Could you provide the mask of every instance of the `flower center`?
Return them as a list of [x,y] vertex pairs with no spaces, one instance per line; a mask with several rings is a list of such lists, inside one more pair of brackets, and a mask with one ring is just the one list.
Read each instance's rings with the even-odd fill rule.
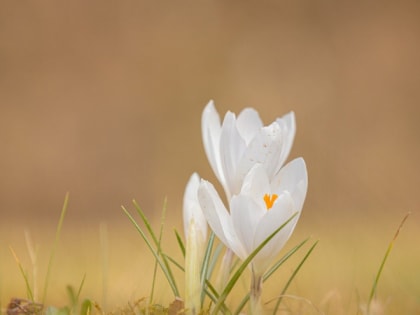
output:
[[278,197],[278,195],[276,194],[268,195],[270,194],[266,194],[264,195],[264,199],[267,209],[267,210],[271,209],[274,203]]

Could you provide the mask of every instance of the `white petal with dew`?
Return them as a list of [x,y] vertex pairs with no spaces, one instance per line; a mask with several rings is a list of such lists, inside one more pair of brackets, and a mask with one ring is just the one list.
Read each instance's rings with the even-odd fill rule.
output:
[[249,144],[238,163],[237,174],[238,179],[242,180],[251,168],[251,167],[257,163],[263,164],[267,171],[269,178],[273,177],[280,167],[279,161],[282,151],[282,131],[277,123],[275,122],[268,126],[261,128],[254,138]]
[[213,185],[209,182],[202,179],[198,191],[198,199],[205,217],[212,230],[225,245],[226,246],[236,252],[237,249],[241,247],[237,240],[230,215],[224,205]]
[[[296,131],[296,126],[295,115],[293,111],[292,111],[287,114],[276,120],[280,127],[282,131],[282,138],[283,136],[282,145],[282,150],[279,162],[280,168],[284,164],[291,150],[293,143]],[[278,168],[276,172],[279,170]]]
[[296,158],[283,167],[280,171],[275,177],[271,183],[273,191],[279,193],[282,191],[288,191],[291,195],[295,203],[297,211],[301,211],[306,196],[308,184],[308,178],[306,166],[305,162],[303,158]]
[[255,109],[251,108],[246,108],[237,116],[236,124],[238,131],[244,140],[247,146],[256,134],[263,126],[263,124],[258,113]]

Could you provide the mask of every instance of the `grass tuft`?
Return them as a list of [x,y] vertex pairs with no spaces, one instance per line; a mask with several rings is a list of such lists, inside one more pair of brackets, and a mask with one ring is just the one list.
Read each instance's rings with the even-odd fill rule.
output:
[[47,269],[44,286],[42,301],[42,304],[45,304],[45,300],[47,295],[48,286],[49,284],[52,267],[53,262],[54,260],[57,247],[64,219],[68,206],[69,197],[69,193],[67,192],[65,196],[64,202],[60,216],[57,228],[53,246],[48,264]]
[[[163,232],[163,228],[165,220],[166,214],[166,198],[162,209],[161,220],[161,222],[159,234],[159,238],[157,243],[157,247],[158,255],[162,255],[161,248],[161,243]],[[153,275],[152,285],[151,292],[149,300],[149,304],[152,304],[155,286],[157,273],[157,269],[158,263],[156,259],[155,261]],[[166,256],[164,256],[164,259],[166,259]]]
[[24,280],[26,288],[28,298],[33,302],[34,302],[34,298],[33,291],[30,284],[28,276],[23,267],[17,255],[11,246],[9,246],[9,248],[15,260],[15,261],[19,268],[21,274]]
[[176,238],[176,239],[180,248],[181,252],[183,256],[184,259],[185,257],[185,252],[186,252],[184,243],[183,242],[181,237],[176,229],[174,230]]
[[151,225],[144,213],[135,201],[133,201],[135,207],[146,227],[155,245],[153,245],[143,230],[134,218],[123,205],[122,208],[124,212],[132,223],[143,239],[155,258],[166,278],[176,298],[180,296],[176,281],[169,265],[169,262],[165,255],[162,255],[159,248],[159,242],[156,236],[151,227]]
[[[309,238],[303,241],[299,244],[294,247],[290,250],[280,259],[264,274],[263,279],[263,283],[270,278],[275,271],[284,263],[298,251],[309,239]],[[245,295],[245,296],[242,300],[237,308],[233,313],[235,315],[239,315],[243,308],[244,308],[250,297],[250,293],[249,293]]]
[[385,264],[391,251],[398,236],[403,226],[411,213],[409,211],[404,217],[400,223],[395,233],[393,238],[389,244],[380,265],[372,286],[367,305],[367,315],[369,315],[371,310],[372,303],[376,294],[377,290],[378,283],[382,273]]
[[245,270],[252,260],[269,241],[289,223],[298,213],[295,213],[285,222],[265,239],[242,263],[226,285],[221,294],[212,312],[212,314],[216,315],[220,310],[226,299],[236,283]]
[[314,249],[318,243],[318,241],[316,241],[311,247],[301,261],[293,272],[283,289],[278,299],[274,308],[273,315],[275,315],[277,313],[278,309],[283,297],[285,294],[292,281],[295,277],[303,265]]

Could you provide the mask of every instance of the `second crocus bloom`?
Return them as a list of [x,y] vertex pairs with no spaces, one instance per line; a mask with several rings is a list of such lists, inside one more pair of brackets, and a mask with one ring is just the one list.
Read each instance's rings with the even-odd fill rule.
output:
[[185,307],[188,314],[194,315],[199,313],[201,308],[200,300],[202,289],[200,275],[204,251],[205,243],[207,236],[207,223],[202,211],[197,197],[197,193],[200,181],[199,177],[195,172],[190,178],[187,184],[184,195],[183,208],[184,229],[186,241],[185,258]]
[[271,234],[296,213],[295,217],[267,243],[261,251],[256,255],[251,264],[252,273],[256,278],[261,277],[288,240],[295,227],[304,203],[308,185],[306,165],[302,158],[297,158],[286,165],[271,179],[262,163],[254,165],[244,179],[240,192],[232,197],[229,203],[230,212],[225,206],[212,184],[205,180],[201,181],[198,191],[198,198],[203,212],[210,226],[219,239],[240,258],[244,260]]

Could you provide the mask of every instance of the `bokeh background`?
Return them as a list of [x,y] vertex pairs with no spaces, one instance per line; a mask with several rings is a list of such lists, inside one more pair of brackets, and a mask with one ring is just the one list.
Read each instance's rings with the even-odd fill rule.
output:
[[[201,143],[201,113],[207,102],[213,98],[221,115],[230,110],[238,113],[245,107],[255,107],[266,124],[291,110],[296,111],[297,134],[290,158],[303,156],[307,162],[310,182],[305,208],[292,243],[311,235],[321,242],[291,293],[304,296],[323,309],[333,299],[335,307],[360,304],[365,300],[383,254],[401,219],[409,211],[413,212],[400,235],[383,276],[381,299],[389,309],[404,307],[406,314],[420,314],[419,186],[420,52],[420,4],[416,1],[226,1],[95,1],[1,1],[0,7],[0,297],[3,305],[13,296],[25,296],[25,286],[8,247],[12,246],[30,274],[32,269],[24,235],[26,230],[37,251],[38,286],[42,288],[47,263],[65,193],[70,191],[70,203],[53,269],[48,302],[64,301],[66,284],[77,286],[86,273],[84,294],[112,307],[149,293],[151,256],[119,207],[123,204],[132,210],[131,201],[134,197],[151,218],[158,220],[166,197],[168,214],[167,227],[168,243],[172,237],[172,226],[181,229],[182,196],[188,178],[194,171],[215,182]],[[280,277],[290,275],[292,265]],[[162,288],[161,300],[167,299]]]

